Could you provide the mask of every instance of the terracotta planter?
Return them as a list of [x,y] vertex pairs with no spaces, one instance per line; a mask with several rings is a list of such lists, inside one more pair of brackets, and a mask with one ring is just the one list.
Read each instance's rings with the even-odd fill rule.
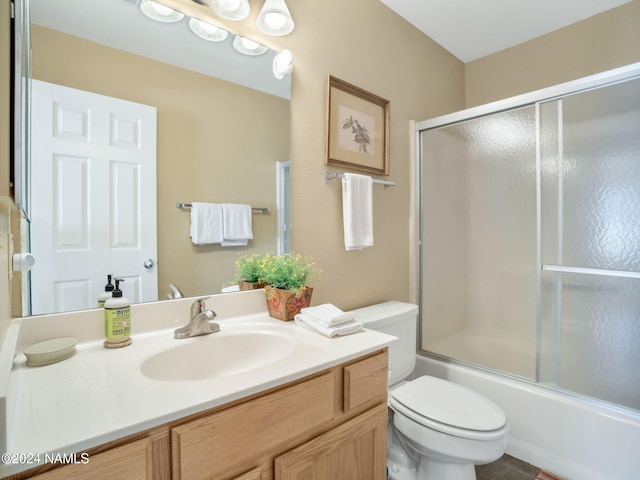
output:
[[295,315],[299,313],[301,309],[309,306],[310,304],[313,288],[308,287],[298,292],[290,290],[284,290],[273,288],[268,288],[265,292],[267,300],[267,304],[270,316],[285,321],[289,321],[293,320]]
[[241,281],[238,281],[239,289],[242,291],[246,290],[250,290],[264,288],[265,284],[261,282],[248,282],[243,280],[239,280]]

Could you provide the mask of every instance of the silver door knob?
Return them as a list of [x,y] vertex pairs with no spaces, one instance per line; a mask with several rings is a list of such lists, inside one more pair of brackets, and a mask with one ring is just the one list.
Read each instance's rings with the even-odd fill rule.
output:
[[153,267],[154,265],[154,261],[151,259],[146,259],[143,264],[146,269],[149,269]]

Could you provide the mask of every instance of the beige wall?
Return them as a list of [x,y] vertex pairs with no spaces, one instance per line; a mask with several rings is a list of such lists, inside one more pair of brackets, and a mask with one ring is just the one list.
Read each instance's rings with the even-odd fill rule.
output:
[[466,81],[466,106],[471,107],[573,80],[640,61],[640,0],[634,1],[525,43],[468,63],[465,67]]
[[[33,78],[70,87],[150,105],[157,106],[157,144],[158,270],[160,298],[164,298],[171,282],[179,286],[188,297],[216,292],[233,278],[236,260],[239,254],[276,249],[277,226],[276,183],[276,161],[289,161],[289,101],[230,83],[110,48],[72,36],[35,25],[32,29],[33,61]],[[224,248],[218,245],[194,246],[189,239],[190,211],[176,209],[176,203],[196,201],[242,203],[271,208],[271,215],[255,214],[253,220],[254,238],[247,247]]]
[[[251,14],[245,21],[229,24],[228,28],[278,50],[289,48],[293,54],[291,123],[293,245],[296,252],[313,255],[323,271],[320,281],[314,285],[313,304],[331,302],[342,308],[348,309],[391,299],[409,301],[409,177],[410,161],[409,120],[429,118],[464,108],[464,64],[379,2],[368,0],[287,1],[296,26],[294,32],[284,37],[268,37],[255,30],[255,19],[264,1],[250,0]],[[330,74],[389,100],[391,105],[391,166],[389,178],[398,184],[392,188],[374,187],[374,247],[360,251],[344,251],[340,184],[337,180],[325,185],[326,85]],[[164,4],[176,7],[195,17],[216,21],[209,9],[187,0],[159,0]],[[331,167],[331,171],[345,171]]]
[[[325,271],[314,293],[316,303],[333,302],[345,310],[387,300],[409,301],[409,264],[410,120],[429,118],[461,109],[464,101],[463,64],[390,10],[380,2],[367,0],[331,1],[319,2],[288,2],[300,33],[291,38],[288,47],[293,51],[296,62],[293,75],[292,107],[293,241],[296,250],[313,255]],[[326,81],[330,74],[389,100],[391,120],[390,145],[390,178],[398,186],[386,189],[374,185],[374,247],[360,251],[344,251],[340,182],[324,183]]]
[[[314,304],[331,301],[343,308],[351,308],[389,299],[409,300],[408,234],[409,218],[409,120],[426,118],[461,109],[464,105],[464,65],[381,3],[367,0],[308,2],[288,2],[297,29],[289,36],[279,38],[260,35],[255,28],[255,18],[263,2],[251,0],[252,12],[248,21],[230,25],[230,29],[277,49],[289,48],[293,52],[295,65],[292,77],[291,140],[293,195],[293,239],[295,250],[304,254],[312,254],[323,269],[322,277],[314,292]],[[325,95],[327,78],[329,73],[390,100],[391,104],[391,168],[389,177],[399,185],[386,190],[376,186],[374,202],[375,247],[361,252],[345,252],[342,237],[340,183],[324,184],[323,177],[325,166]],[[181,8],[200,18],[211,18],[207,8],[185,0]],[[114,78],[109,83],[114,91],[104,92],[118,97],[121,79]],[[82,58],[80,64],[88,68],[93,68],[92,58]],[[185,224],[184,212],[171,211]],[[176,0],[160,0],[164,3],[181,3]],[[191,178],[191,172],[176,173]],[[68,51],[78,56],[75,46]],[[180,253],[175,253],[175,261],[180,262]],[[180,201],[194,198],[180,195]],[[2,294],[2,303],[9,300]],[[172,209],[173,197],[167,209]],[[126,82],[136,81],[128,76]]]
[[[254,20],[263,2],[251,0],[252,13],[246,21],[229,25],[231,29],[278,49],[288,48],[293,52],[295,64],[292,79],[292,112],[293,238],[295,249],[301,253],[314,255],[323,269],[322,279],[314,293],[314,303],[331,301],[346,309],[392,298],[406,301],[409,297],[409,140],[408,121],[414,119],[421,120],[464,108],[470,106],[510,96],[640,60],[638,49],[639,0],[509,50],[464,65],[379,2],[367,0],[308,2],[289,1],[288,5],[296,23],[295,32],[283,38],[268,37],[256,32]],[[385,190],[376,186],[374,199],[375,247],[361,252],[345,252],[342,243],[340,187],[338,183],[324,184],[325,90],[329,73],[391,100],[391,178],[399,185]],[[201,18],[211,18],[207,9],[187,0],[160,0],[167,4],[182,4],[182,9]]]

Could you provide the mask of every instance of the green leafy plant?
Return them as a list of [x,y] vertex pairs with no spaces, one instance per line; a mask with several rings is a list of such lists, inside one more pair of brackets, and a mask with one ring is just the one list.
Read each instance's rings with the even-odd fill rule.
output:
[[259,281],[266,284],[266,289],[273,288],[298,291],[303,290],[314,275],[320,273],[312,257],[308,256],[303,256],[293,253],[288,253],[278,256],[272,253],[268,253],[262,257],[260,264],[260,270]]
[[251,255],[244,255],[238,258],[236,262],[236,272],[235,281],[258,282],[262,271],[262,260],[265,256],[262,254],[255,253]]

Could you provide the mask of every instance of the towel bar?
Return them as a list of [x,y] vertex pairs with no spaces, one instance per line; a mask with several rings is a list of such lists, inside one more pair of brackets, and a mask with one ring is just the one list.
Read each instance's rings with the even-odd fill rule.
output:
[[[252,207],[252,211],[255,212],[262,213],[266,214],[270,212],[269,208],[265,207]],[[176,208],[180,209],[191,208],[191,203],[176,203]]]
[[[331,180],[337,178],[343,178],[344,174],[339,173],[331,174],[330,172],[326,171],[325,170],[324,178],[326,183],[327,183]],[[384,189],[385,188],[393,186],[396,186],[396,183],[392,181],[382,180],[377,179],[373,178],[371,182],[384,185]]]

